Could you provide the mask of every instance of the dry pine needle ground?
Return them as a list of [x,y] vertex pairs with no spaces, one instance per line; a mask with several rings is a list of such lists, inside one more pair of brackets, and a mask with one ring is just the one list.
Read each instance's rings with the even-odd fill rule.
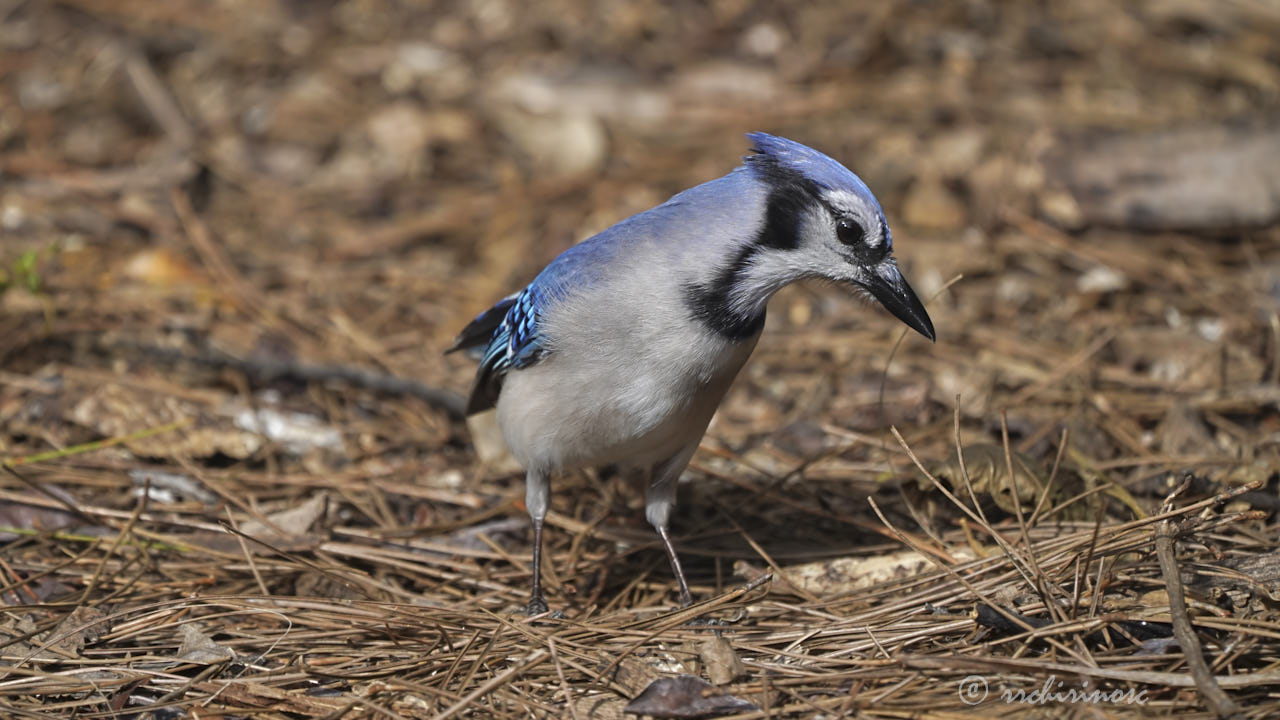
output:
[[[263,2],[0,2],[0,717],[25,718],[616,718],[631,710],[683,717],[725,709],[738,718],[1079,714],[1273,717],[1280,711],[1280,493],[1280,236],[1276,168],[1280,168],[1280,15],[1267,3],[923,3],[631,3],[605,13],[590,3]],[[765,335],[687,472],[674,528],[700,603],[676,612],[666,559],[643,518],[641,487],[604,470],[557,480],[545,579],[560,617],[531,619],[514,611],[527,599],[530,559],[521,478],[494,447],[492,430],[457,417],[471,364],[439,353],[473,314],[524,282],[567,245],[733,166],[756,128],[797,138],[851,164],[884,201],[905,269],[939,329],[934,346],[905,336],[890,318],[828,288],[790,288],[775,299]]]

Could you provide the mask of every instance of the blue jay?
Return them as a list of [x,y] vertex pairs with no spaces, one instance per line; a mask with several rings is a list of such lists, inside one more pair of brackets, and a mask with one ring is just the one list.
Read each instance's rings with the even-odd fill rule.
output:
[[684,607],[693,600],[667,529],[678,482],[723,396],[753,350],[763,328],[767,301],[782,286],[808,277],[835,281],[875,300],[902,321],[931,340],[936,336],[930,318],[895,264],[890,231],[879,203],[861,179],[830,157],[792,140],[753,132],[753,153],[727,175],[681,192],[660,205],[629,218],[563,252],[526,287],[481,314],[462,331],[449,350],[470,349],[480,358],[467,409],[468,415],[496,407],[498,422],[509,450],[526,469],[526,503],[533,527],[532,587],[528,613],[547,612],[540,576],[543,522],[548,509],[551,476],[564,470],[615,464],[647,470],[646,517],[663,541]]

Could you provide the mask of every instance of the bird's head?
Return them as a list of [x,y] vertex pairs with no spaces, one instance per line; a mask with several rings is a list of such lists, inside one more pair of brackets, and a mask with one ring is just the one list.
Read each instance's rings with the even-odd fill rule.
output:
[[764,223],[751,244],[749,257],[744,258],[741,279],[772,291],[797,278],[820,278],[844,284],[865,292],[900,320],[929,339],[935,339],[934,327],[925,309],[897,267],[893,254],[892,236],[879,203],[864,182],[844,166],[824,154],[793,141],[763,133],[751,133],[754,154],[745,157],[746,170],[767,188]]

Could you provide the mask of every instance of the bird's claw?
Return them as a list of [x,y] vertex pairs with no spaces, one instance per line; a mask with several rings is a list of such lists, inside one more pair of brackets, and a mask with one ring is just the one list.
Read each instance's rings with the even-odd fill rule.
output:
[[544,614],[549,611],[549,607],[544,597],[540,596],[533,596],[530,600],[524,612],[530,616],[535,616]]

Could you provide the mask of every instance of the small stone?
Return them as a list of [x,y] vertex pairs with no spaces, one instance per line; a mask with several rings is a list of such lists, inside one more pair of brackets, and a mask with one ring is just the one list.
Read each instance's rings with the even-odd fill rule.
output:
[[241,118],[246,131],[255,134],[267,133],[274,139],[323,147],[332,141],[331,130],[332,125],[345,122],[351,109],[347,104],[348,97],[341,87],[330,78],[320,73],[312,73],[296,79],[274,98],[264,98],[250,107]]
[[931,154],[933,163],[941,175],[948,178],[960,178],[965,176],[981,161],[986,142],[986,135],[980,128],[960,128],[940,135],[931,143]]
[[397,103],[380,110],[369,119],[367,125],[369,137],[383,155],[408,158],[415,156],[424,150],[431,136],[428,116],[411,103]]
[[72,123],[69,128],[62,144],[63,153],[72,162],[83,165],[104,165],[116,160],[120,160],[119,153],[122,148],[127,146],[128,130],[116,117],[104,115]]
[[674,82],[679,94],[692,100],[703,102],[713,102],[720,99],[741,102],[767,103],[773,101],[779,93],[778,80],[772,72],[748,64],[714,61],[695,66],[681,73]]
[[744,52],[761,57],[771,57],[776,56],[785,44],[785,36],[774,24],[762,22],[754,25],[745,32],[741,38],[740,47]]
[[315,39],[313,35],[305,26],[295,23],[288,26],[280,35],[280,47],[287,53],[295,57],[300,57],[306,54],[313,46]]
[[536,168],[553,175],[570,176],[593,172],[602,166],[607,153],[607,137],[601,121],[593,115],[568,111],[549,115],[539,115],[512,109],[498,113],[499,124],[504,132],[524,153]]
[[796,298],[790,304],[788,308],[788,319],[793,326],[798,327],[803,327],[809,324],[812,318],[813,312],[813,305],[805,298]]
[[404,66],[406,70],[418,76],[432,76],[461,63],[456,54],[432,44],[423,42],[407,42],[398,47],[396,53],[396,62]]
[[27,222],[27,214],[21,205],[14,203],[6,203],[0,213],[0,227],[7,231],[12,232],[20,230]]
[[293,182],[302,182],[313,174],[319,163],[319,154],[311,148],[287,143],[274,143],[265,148],[262,154],[262,165],[272,175]]
[[1195,323],[1195,330],[1198,335],[1204,339],[1211,342],[1219,342],[1223,337],[1225,333],[1225,324],[1221,318],[1206,318],[1197,319]]
[[1078,278],[1076,285],[1079,292],[1084,293],[1107,293],[1119,291],[1128,286],[1128,278],[1122,273],[1112,268],[1099,265],[1090,269]]
[[1050,190],[1038,195],[1039,211],[1058,227],[1068,230],[1074,230],[1082,228],[1085,224],[1085,220],[1078,203],[1070,193],[1060,190]]
[[18,100],[23,109],[28,112],[48,111],[55,110],[67,103],[71,99],[72,88],[53,74],[51,70],[37,65],[19,75],[17,85]]
[[598,113],[573,86],[543,75],[519,73],[507,77],[495,84],[488,97],[489,110],[498,127],[521,151],[533,167],[542,173],[559,176],[571,176],[596,171],[603,165],[608,149],[607,135]]

